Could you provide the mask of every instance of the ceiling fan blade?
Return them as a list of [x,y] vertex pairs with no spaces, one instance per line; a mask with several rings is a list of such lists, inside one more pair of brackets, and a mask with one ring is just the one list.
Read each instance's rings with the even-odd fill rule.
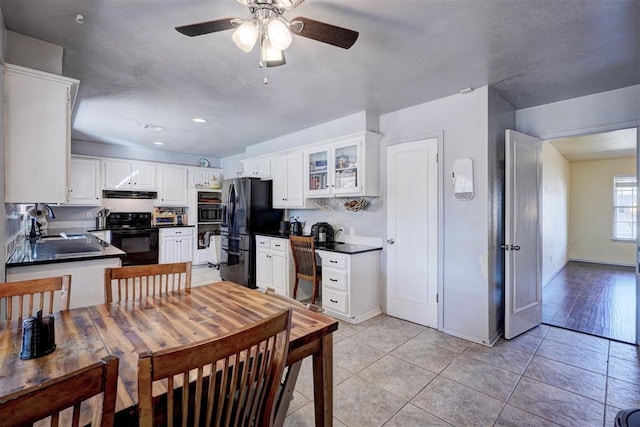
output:
[[235,28],[234,21],[239,18],[225,18],[222,19],[181,26],[174,28],[179,32],[187,36],[192,37]]
[[298,17],[289,21],[293,24],[296,22],[303,22],[302,29],[298,29],[293,25],[290,27],[295,34],[308,38],[336,46],[344,49],[348,49],[354,44],[358,37],[359,33],[355,31],[325,23],[302,17]]

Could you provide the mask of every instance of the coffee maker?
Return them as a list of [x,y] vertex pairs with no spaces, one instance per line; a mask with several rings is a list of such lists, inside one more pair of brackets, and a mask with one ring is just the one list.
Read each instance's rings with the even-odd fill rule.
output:
[[311,234],[314,239],[314,243],[318,246],[324,246],[332,244],[334,241],[334,237],[335,235],[333,227],[327,222],[320,222],[314,224],[311,228]]

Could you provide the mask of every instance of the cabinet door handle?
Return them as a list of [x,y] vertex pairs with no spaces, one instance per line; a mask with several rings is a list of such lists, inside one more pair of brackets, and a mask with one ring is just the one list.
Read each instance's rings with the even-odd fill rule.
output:
[[335,260],[329,260],[331,264],[332,263],[336,264],[339,262]]
[[339,280],[331,278],[329,280],[333,282],[337,282]]
[[281,247],[281,245],[280,244],[276,244],[273,246],[277,247]]
[[338,301],[333,299],[330,299],[330,302],[334,303],[338,303]]

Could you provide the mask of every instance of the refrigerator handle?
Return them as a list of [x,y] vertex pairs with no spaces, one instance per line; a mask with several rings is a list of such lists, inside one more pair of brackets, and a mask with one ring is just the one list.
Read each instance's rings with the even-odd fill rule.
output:
[[230,182],[229,187],[227,198],[228,202],[228,209],[226,209],[225,216],[227,224],[230,230],[234,230],[234,226],[236,211],[236,194],[234,182]]

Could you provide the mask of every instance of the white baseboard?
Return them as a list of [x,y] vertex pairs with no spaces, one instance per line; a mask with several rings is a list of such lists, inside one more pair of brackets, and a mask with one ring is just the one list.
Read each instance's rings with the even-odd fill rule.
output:
[[566,259],[563,264],[556,269],[549,277],[546,281],[544,281],[542,286],[544,287],[545,286],[551,281],[552,281],[559,272],[566,267],[567,264],[569,263],[570,259]]
[[608,265],[618,266],[631,267],[635,267],[635,263],[623,263],[606,261],[596,260],[592,260],[576,258],[570,258],[569,261],[572,261],[590,263]]

